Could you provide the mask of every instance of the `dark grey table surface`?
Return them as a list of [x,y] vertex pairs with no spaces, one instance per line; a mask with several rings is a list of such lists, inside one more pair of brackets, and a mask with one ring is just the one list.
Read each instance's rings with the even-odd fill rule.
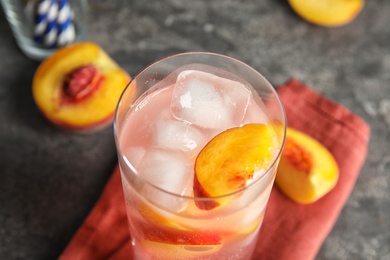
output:
[[[390,259],[390,98],[390,1],[367,1],[362,13],[351,24],[338,28],[325,28],[309,24],[297,16],[284,0],[240,1],[229,0],[199,1],[172,0],[158,1],[107,1],[89,0],[89,40],[97,42],[126,70],[132,75],[154,60],[170,54],[187,51],[208,51],[222,53],[235,57],[249,64],[258,70],[276,86],[293,77],[305,82],[320,93],[343,105],[364,119],[371,127],[371,137],[368,156],[354,189],[338,220],[318,254],[317,259]],[[31,82],[38,63],[25,57],[16,45],[3,13],[0,11],[0,259],[56,259],[60,254],[93,206],[116,164],[116,156],[112,128],[86,135],[74,134],[59,130],[46,121],[39,112],[32,98]]]

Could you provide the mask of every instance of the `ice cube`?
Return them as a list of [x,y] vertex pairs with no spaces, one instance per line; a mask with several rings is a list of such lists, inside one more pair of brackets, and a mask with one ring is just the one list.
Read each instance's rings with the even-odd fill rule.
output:
[[163,108],[159,114],[157,119],[156,120],[156,121],[161,120],[173,120],[174,118],[171,112],[170,107],[166,107],[164,108]]
[[250,90],[246,87],[242,83],[217,76],[206,72],[190,70],[187,70],[180,73],[174,88],[171,106],[171,110],[174,117],[180,120],[206,128],[215,129],[224,129],[240,125],[245,115],[251,94]]
[[146,152],[145,148],[136,146],[138,147],[131,147],[127,148],[124,152],[124,154],[130,164],[135,168],[136,168],[145,154]]
[[163,190],[172,193],[177,194],[177,196],[167,193],[153,187],[148,187],[148,191],[146,193],[147,198],[153,202],[165,208],[176,212],[186,206],[187,200],[179,196],[189,196],[192,191],[192,186],[193,174],[191,165],[183,154],[158,149],[154,149],[146,152],[138,168],[138,172],[146,181]]
[[257,123],[264,124],[268,124],[269,122],[268,117],[265,112],[266,110],[264,103],[260,99],[255,102],[253,98],[250,98],[250,103],[248,107],[247,112],[243,121],[243,124]]
[[195,78],[189,79],[179,76],[179,80],[175,85],[175,90],[174,90],[171,109],[175,118],[206,128],[217,128],[232,125],[232,117],[230,114],[229,108],[224,105],[223,100],[212,84]]
[[205,145],[207,141],[205,137],[201,132],[201,131],[186,123],[180,121],[172,120],[160,120],[155,123],[154,136],[155,142],[157,145],[159,147],[167,149],[180,150],[186,152],[199,151],[201,147]]

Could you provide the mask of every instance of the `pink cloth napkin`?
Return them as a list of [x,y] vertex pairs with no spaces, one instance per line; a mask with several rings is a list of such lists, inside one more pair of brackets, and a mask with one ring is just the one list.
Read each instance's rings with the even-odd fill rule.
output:
[[[343,107],[320,95],[294,78],[278,88],[278,92],[286,110],[288,126],[303,131],[319,141],[328,148],[335,158],[339,166],[340,176],[336,187],[329,193],[315,203],[307,205],[296,204],[281,194],[277,188],[273,188],[255,251],[254,259],[314,259],[323,242],[331,230],[352,190],[361,168],[365,161],[370,132],[368,125],[358,117]],[[59,258],[63,260],[92,259],[132,259],[132,250],[119,171],[117,167],[99,199],[89,215]]]

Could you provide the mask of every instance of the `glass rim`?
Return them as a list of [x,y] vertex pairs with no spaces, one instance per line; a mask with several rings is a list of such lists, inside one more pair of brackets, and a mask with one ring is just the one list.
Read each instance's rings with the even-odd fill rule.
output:
[[[114,136],[118,155],[125,162],[127,166],[134,174],[141,181],[154,189],[178,198],[196,201],[211,201],[234,196],[247,190],[251,187],[270,174],[270,172],[275,166],[281,156],[286,139],[287,125],[287,120],[285,110],[280,98],[272,84],[258,71],[249,65],[235,58],[222,54],[210,52],[184,52],[182,53],[174,54],[158,59],[144,67],[137,73],[131,79],[121,94],[115,110],[113,126]],[[156,64],[166,60],[168,60],[184,56],[192,56],[195,55],[204,55],[218,57],[237,63],[247,68],[256,74],[264,81],[271,91],[276,100],[279,107],[281,109],[283,129],[283,136],[281,142],[279,151],[262,175],[249,184],[239,190],[218,196],[204,197],[199,197],[183,195],[169,191],[159,187],[141,176],[134,165],[129,161],[120,148],[118,137],[118,129],[117,125],[118,113],[122,100],[125,94],[130,87],[133,81],[140,75],[152,67]],[[143,93],[141,93],[132,101],[133,105]]]

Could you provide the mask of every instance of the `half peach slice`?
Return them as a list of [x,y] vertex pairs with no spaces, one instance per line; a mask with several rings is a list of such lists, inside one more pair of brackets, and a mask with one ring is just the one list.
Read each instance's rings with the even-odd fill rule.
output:
[[38,68],[34,76],[33,83],[33,97],[38,107],[47,119],[56,125],[70,130],[79,131],[85,131],[97,129],[110,124],[113,120],[116,105],[122,92],[130,80],[130,76],[124,71],[96,44],[89,42],[74,44],[59,50],[44,61]]
[[284,150],[281,157],[275,181],[276,186],[289,198],[296,202],[304,204],[315,202],[329,192],[337,183],[339,172],[337,164],[331,153],[321,144],[306,134],[288,127]]

